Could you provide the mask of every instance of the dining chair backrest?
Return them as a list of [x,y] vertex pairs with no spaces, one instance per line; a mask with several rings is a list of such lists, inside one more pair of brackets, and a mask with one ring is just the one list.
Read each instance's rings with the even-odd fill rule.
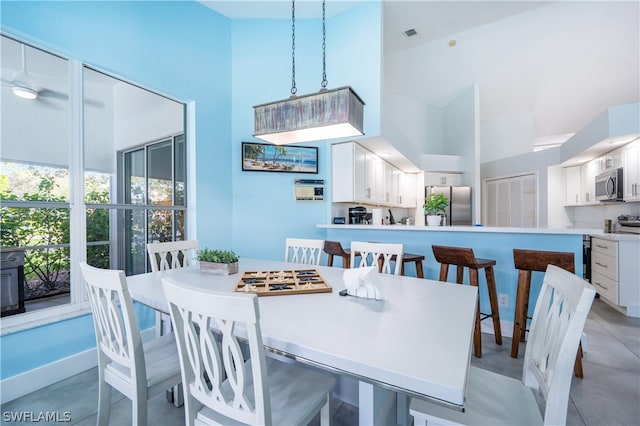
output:
[[324,240],[316,239],[307,239],[287,238],[286,241],[285,254],[284,258],[285,262],[289,262],[314,265],[319,265],[324,245]]
[[[107,372],[112,369],[112,363],[126,368],[128,372],[127,380],[132,381],[136,378],[146,384],[145,365],[139,328],[127,286],[124,271],[99,269],[81,262],[80,266],[85,283],[92,311],[99,355],[99,363],[106,365]],[[115,372],[120,375],[122,370],[116,367]]]
[[165,393],[168,388],[179,386],[181,378],[175,339],[172,334],[143,343],[127,285],[124,271],[100,269],[81,262],[80,269],[85,282],[92,311],[97,344],[99,386],[97,424],[108,424],[111,410],[111,388],[114,388],[131,400],[132,418],[131,423],[143,426],[147,424],[147,401],[149,397]]
[[515,380],[511,377],[471,365],[468,370],[464,410],[456,410],[421,398],[413,398],[409,410],[416,425],[435,424],[494,425],[565,425],[566,421],[574,360],[586,319],[595,295],[595,289],[580,277],[554,265],[548,265],[534,311],[528,343],[525,352],[522,380]]
[[[185,267],[193,265],[197,262],[197,257],[199,245],[198,240],[189,240],[185,241],[159,242],[146,244],[152,272]],[[156,314],[156,336],[160,336],[166,333],[166,330],[170,329],[171,320],[168,315],[157,311]]]
[[147,243],[147,249],[152,272],[189,266],[194,265],[197,260],[197,254],[199,246],[197,240],[189,240],[185,241]]
[[[258,300],[256,294],[237,294],[195,288],[168,277],[162,279],[178,344],[181,365],[187,423],[192,425],[203,405],[233,420],[247,424],[271,424],[271,410],[269,390],[266,379],[266,364],[259,319]],[[248,340],[250,359],[245,362],[237,335],[240,331]],[[221,340],[217,339],[214,330],[222,334]]]
[[[355,267],[378,266],[381,273],[392,273],[396,275],[400,275],[402,265],[403,249],[403,244],[387,243],[359,242],[351,242],[350,251],[350,263]],[[356,263],[356,256],[360,256],[360,261]],[[392,272],[392,261],[396,261]]]
[[526,346],[523,370],[523,383],[532,388],[541,390],[546,402],[544,418],[545,424],[565,424],[574,361],[586,319],[595,295],[595,289],[580,277],[554,265],[548,265],[535,307],[529,335],[529,341]]

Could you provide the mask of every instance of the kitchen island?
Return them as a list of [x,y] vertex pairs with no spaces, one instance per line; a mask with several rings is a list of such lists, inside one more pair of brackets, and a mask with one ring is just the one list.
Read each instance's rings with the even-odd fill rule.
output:
[[[570,252],[574,253],[576,265],[576,275],[583,276],[583,235],[600,235],[604,233],[601,229],[557,228],[516,228],[473,226],[367,225],[333,225],[321,224],[317,227],[324,230],[326,240],[339,241],[345,248],[349,247],[351,241],[372,241],[390,243],[403,243],[405,252],[424,255],[424,278],[438,280],[440,265],[435,261],[431,247],[433,245],[455,246],[472,248],[477,258],[494,259],[497,263],[494,268],[497,291],[503,304],[499,309],[503,335],[510,338],[512,334],[516,295],[517,275],[513,260],[513,248]],[[479,273],[481,310],[486,313],[490,310],[484,274]],[[542,283],[542,274],[533,274],[530,300],[535,302]],[[483,331],[493,333],[493,328],[489,321],[483,321],[482,325]],[[415,275],[414,265],[406,264],[406,275]],[[455,282],[455,268],[450,268],[449,281]],[[532,301],[529,305],[531,315],[535,305]],[[468,283],[468,275],[465,271],[465,282]]]

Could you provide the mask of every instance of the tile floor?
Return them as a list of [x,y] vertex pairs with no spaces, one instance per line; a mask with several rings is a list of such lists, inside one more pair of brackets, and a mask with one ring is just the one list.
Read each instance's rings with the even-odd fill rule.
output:
[[[600,300],[596,298],[585,328],[587,337],[583,362],[585,379],[573,378],[567,425],[638,425],[640,421],[640,319],[628,318],[617,312]],[[70,416],[70,423],[76,425],[96,425],[97,370],[93,368],[87,371],[10,402],[2,405],[2,423],[8,423],[6,413],[34,412],[58,412],[61,417],[67,411]],[[518,360],[509,357],[511,340],[505,338],[502,346],[496,346],[491,336],[485,335],[483,339],[483,357],[479,359],[472,357],[472,364],[515,377],[520,377],[524,350],[521,348]],[[184,423],[183,410],[167,403],[163,394],[152,399],[149,404],[149,425],[179,425]],[[131,423],[130,401],[114,391],[110,425],[126,425]],[[333,424],[338,426],[357,425],[358,413],[357,408],[336,400],[333,409]],[[317,418],[312,424],[320,424]]]

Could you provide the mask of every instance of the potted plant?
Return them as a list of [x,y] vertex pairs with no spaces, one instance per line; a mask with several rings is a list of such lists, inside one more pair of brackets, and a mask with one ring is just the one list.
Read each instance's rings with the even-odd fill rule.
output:
[[208,272],[217,273],[226,275],[233,274],[238,272],[238,262],[239,256],[235,254],[232,250],[222,250],[216,249],[212,250],[205,248],[198,252],[198,259],[201,271]]
[[445,213],[449,202],[447,198],[441,193],[430,193],[425,199],[425,203],[423,206],[425,215],[427,216],[427,224],[430,226],[437,226],[441,224],[441,217],[438,213]]

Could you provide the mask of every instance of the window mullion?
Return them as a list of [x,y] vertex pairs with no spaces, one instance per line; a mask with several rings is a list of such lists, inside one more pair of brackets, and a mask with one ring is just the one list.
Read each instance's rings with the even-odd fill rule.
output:
[[86,261],[86,210],[84,196],[84,123],[83,66],[81,62],[74,59],[69,59],[69,98],[70,156],[69,161],[71,209],[70,214],[70,240],[71,246],[70,255],[71,303],[83,302],[85,298],[79,266],[79,262]]

